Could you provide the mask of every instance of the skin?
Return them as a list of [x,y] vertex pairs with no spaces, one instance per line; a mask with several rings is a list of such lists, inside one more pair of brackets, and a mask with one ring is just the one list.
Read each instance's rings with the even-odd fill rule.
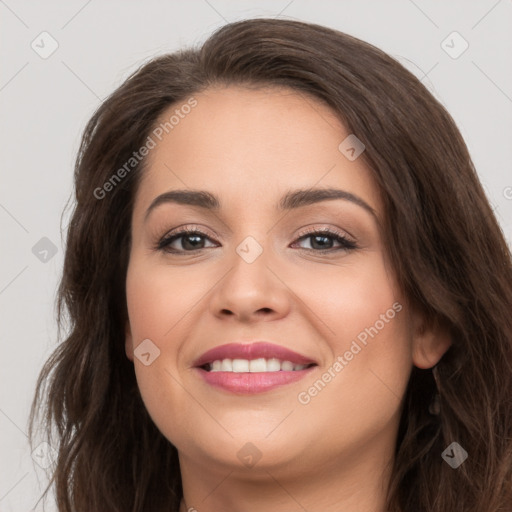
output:
[[[194,95],[199,104],[149,153],[143,179],[136,195],[132,220],[132,243],[126,282],[129,321],[126,327],[126,355],[133,362],[140,391],[150,415],[161,432],[178,449],[184,492],[180,510],[243,512],[307,510],[311,512],[382,512],[400,417],[401,403],[413,365],[426,369],[435,365],[451,344],[446,333],[424,324],[420,314],[412,310],[398,288],[384,248],[380,223],[384,214],[379,192],[361,157],[350,162],[337,148],[349,133],[326,104],[285,88],[253,89],[229,86]],[[238,395],[208,385],[194,371],[191,361],[210,348],[232,341],[266,340],[285,346],[316,360],[320,364],[307,378],[262,394]],[[350,347],[354,339],[397,302],[403,307],[307,404],[299,403],[298,394],[308,390]],[[283,213],[273,207],[289,189],[341,188],[363,199],[376,212],[376,217],[360,206],[344,199],[328,200]],[[166,203],[155,208],[145,222],[144,216],[154,197],[173,189],[202,189],[217,195],[222,205],[216,213],[194,206]],[[153,247],[175,228],[186,225],[206,232],[199,249],[192,251],[183,236],[171,244],[181,254],[170,254]],[[337,250],[341,246],[333,237],[326,240],[329,252],[322,254],[312,237],[300,238],[303,228],[334,229],[356,240],[358,248]],[[240,257],[235,248],[249,235],[258,242],[264,252],[250,264]],[[160,355],[147,367],[134,354],[134,349],[147,338],[160,349]],[[236,453],[249,441],[262,456],[253,467],[245,466]],[[166,120],[177,107],[173,104],[161,119]]]

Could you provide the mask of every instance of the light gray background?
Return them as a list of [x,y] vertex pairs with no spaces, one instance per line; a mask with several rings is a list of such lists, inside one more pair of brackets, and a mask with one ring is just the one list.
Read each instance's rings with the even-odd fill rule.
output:
[[[253,17],[281,17],[309,21],[339,29],[384,49],[417,75],[452,114],[466,141],[482,181],[509,243],[512,239],[512,30],[512,0],[485,0],[437,2],[424,0],[260,1],[194,0],[180,3],[176,1],[45,1],[0,0],[1,50],[0,100],[2,133],[0,207],[2,242],[0,273],[1,342],[0,349],[0,511],[42,510],[42,502],[35,506],[45,483],[45,472],[33,461],[27,441],[27,419],[37,374],[56,343],[54,299],[63,260],[60,216],[72,189],[72,170],[81,132],[95,109],[133,70],[150,57],[203,41],[214,29],[230,21]],[[469,48],[455,60],[446,53],[440,44],[455,30],[469,43]],[[32,41],[49,48],[38,35],[47,30],[60,46],[49,58],[42,59],[31,47]],[[44,263],[31,250],[45,236],[57,247],[57,253]],[[447,42],[457,50],[460,41]],[[47,510],[56,510],[49,500]],[[69,217],[63,217],[64,228]]]

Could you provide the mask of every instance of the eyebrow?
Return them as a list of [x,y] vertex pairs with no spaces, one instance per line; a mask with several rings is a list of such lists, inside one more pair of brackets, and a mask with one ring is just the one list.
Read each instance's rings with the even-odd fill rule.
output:
[[[339,189],[329,188],[306,189],[305,191],[301,189],[288,191],[275,206],[278,211],[287,211],[296,209],[328,200],[344,200],[349,201],[361,207],[376,218],[376,213],[374,209],[361,198],[349,192]],[[146,221],[152,211],[159,206],[163,204],[170,203],[200,207],[209,210],[218,211],[221,207],[221,203],[218,197],[209,192],[201,190],[192,190],[172,190],[164,193],[156,197],[152,202],[146,211],[144,221]]]

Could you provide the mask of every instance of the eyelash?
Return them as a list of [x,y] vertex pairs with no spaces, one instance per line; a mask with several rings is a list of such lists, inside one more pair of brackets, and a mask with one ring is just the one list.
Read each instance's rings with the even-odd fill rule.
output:
[[[359,248],[355,242],[348,238],[340,232],[329,229],[316,229],[312,228],[300,233],[297,241],[309,238],[315,235],[319,235],[329,237],[340,243],[342,247],[316,250],[318,249],[302,248],[300,250],[323,254],[330,253],[342,250],[347,251],[353,250]],[[210,239],[209,235],[197,228],[190,228],[187,226],[178,231],[165,236],[158,242],[154,248],[155,250],[177,255],[183,255],[187,253],[193,253],[207,248],[201,248],[189,251],[183,250],[170,249],[169,245],[173,242],[187,235],[198,235]]]

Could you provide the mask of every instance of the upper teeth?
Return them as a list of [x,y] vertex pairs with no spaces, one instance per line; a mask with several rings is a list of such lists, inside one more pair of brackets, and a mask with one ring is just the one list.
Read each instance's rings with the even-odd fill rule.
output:
[[230,359],[216,360],[212,363],[209,364],[209,371],[216,371],[239,372],[274,372],[282,370],[283,371],[294,371],[301,370],[309,366],[305,364],[294,364],[288,360],[282,361],[275,358],[266,359],[261,357],[257,359],[250,360],[244,359]]

